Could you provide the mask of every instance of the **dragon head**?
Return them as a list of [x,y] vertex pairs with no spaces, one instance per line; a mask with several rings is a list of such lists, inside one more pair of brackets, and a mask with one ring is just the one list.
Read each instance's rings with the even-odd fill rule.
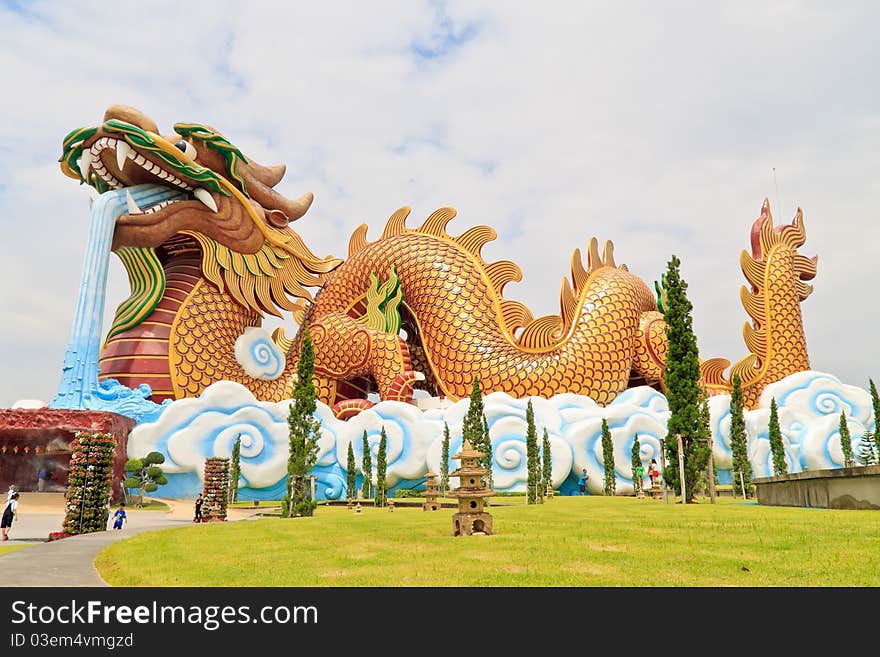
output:
[[101,126],[76,129],[65,137],[60,161],[62,173],[102,192],[148,183],[163,185],[186,193],[182,200],[163,201],[151,207],[139,207],[129,194],[128,211],[117,218],[113,238],[113,251],[152,251],[160,262],[183,249],[201,249],[203,274],[222,290],[226,288],[238,302],[257,311],[279,315],[278,308],[295,309],[287,295],[311,300],[305,286],[318,286],[342,260],[314,256],[288,224],[305,214],[313,199],[311,192],[291,201],[273,189],[286,172],[283,165],[268,167],[257,164],[211,127],[190,123],[176,123],[173,135],[160,136],[156,123],[137,109],[122,105],[108,107]]

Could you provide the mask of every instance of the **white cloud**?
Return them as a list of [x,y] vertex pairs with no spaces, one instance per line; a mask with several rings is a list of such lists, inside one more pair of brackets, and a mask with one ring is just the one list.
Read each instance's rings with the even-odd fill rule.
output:
[[[672,252],[682,259],[702,356],[743,356],[739,258],[764,197],[770,197],[777,222],[792,219],[796,205],[803,207],[808,237],[803,253],[820,255],[815,291],[803,308],[813,367],[862,387],[877,373],[878,349],[872,335],[880,312],[866,291],[876,278],[877,208],[876,154],[880,149],[880,116],[874,70],[880,48],[873,32],[880,10],[870,4],[837,7],[796,3],[725,5],[538,6],[533,3],[213,3],[211,12],[196,2],[33,3],[0,7],[4,33],[0,57],[7,92],[0,102],[0,284],[5,312],[0,343],[0,407],[22,398],[50,399],[55,391],[74,307],[88,218],[87,192],[60,174],[55,163],[68,130],[99,122],[106,106],[120,102],[139,106],[167,132],[176,120],[212,123],[259,162],[287,162],[289,173],[280,190],[292,196],[311,189],[316,204],[295,226],[318,254],[345,255],[349,234],[364,221],[373,239],[396,207],[411,205],[414,225],[444,203],[458,207],[453,233],[482,222],[494,226],[501,237],[483,250],[489,259],[512,259],[522,266],[524,281],[507,287],[508,296],[522,300],[538,315],[555,311],[559,278],[566,273],[571,250],[594,236],[615,241],[617,260],[650,282],[661,274]],[[128,286],[121,266],[113,262],[106,325]]]

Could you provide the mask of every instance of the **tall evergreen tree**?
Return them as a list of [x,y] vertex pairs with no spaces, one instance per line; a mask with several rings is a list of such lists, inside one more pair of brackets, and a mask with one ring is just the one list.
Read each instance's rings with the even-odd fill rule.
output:
[[492,469],[492,448],[488,430],[488,424],[485,417],[480,378],[476,376],[473,380],[468,409],[463,422],[462,432],[463,440],[468,440],[473,448],[483,454],[479,461],[480,466],[488,471],[485,480],[488,486],[493,486]]
[[317,393],[314,383],[314,350],[308,327],[303,326],[297,377],[294,388],[294,402],[290,404],[288,420],[290,453],[289,452],[287,490],[282,505],[283,516],[289,517],[313,515],[316,503],[311,497],[308,475],[317,460],[320,423],[314,416],[316,409]]
[[860,464],[864,466],[875,465],[878,461],[878,456],[873,437],[870,432],[866,432],[861,437],[859,444],[859,454],[858,459]]
[[642,464],[640,451],[641,447],[638,435],[636,432],[631,452],[631,457],[632,477],[634,490],[637,492],[643,485],[643,479],[638,474],[637,470]]
[[730,424],[731,448],[733,461],[732,476],[735,494],[742,494],[744,484],[746,496],[750,496],[754,490],[751,482],[752,474],[751,465],[748,458],[748,449],[747,436],[744,417],[744,402],[740,376],[734,373],[730,407],[731,420]]
[[230,463],[229,480],[229,489],[228,502],[233,503],[237,501],[240,475],[240,457],[241,435],[240,432],[236,437],[232,450],[232,454]]
[[376,506],[380,507],[385,506],[387,498],[386,480],[387,437],[384,425],[381,430],[381,435],[378,449],[376,466],[377,476],[375,495],[375,500]]
[[781,431],[778,419],[778,408],[774,397],[771,401],[771,410],[769,422],[769,439],[772,457],[773,468],[775,475],[783,475],[788,474],[788,467],[785,458],[784,448]]
[[842,411],[840,415],[839,428],[841,447],[844,459],[844,468],[854,467],[855,463],[852,450],[851,437],[847,424],[845,412]]
[[[711,420],[711,413],[709,405],[709,398],[705,391],[701,387],[699,399],[699,439],[705,446],[707,454],[706,465],[705,469],[700,473],[700,478],[704,484],[704,489],[708,495],[709,477],[708,465],[710,460],[712,447]],[[713,466],[714,485],[718,485],[717,471]]]
[[365,500],[372,497],[372,457],[366,429],[364,429],[362,439],[362,473],[364,478],[362,484],[362,496]]
[[527,426],[526,441],[527,463],[527,504],[534,504],[538,502],[537,488],[538,488],[540,476],[539,471],[539,455],[537,435],[531,398],[527,404],[526,419]]
[[684,453],[684,465],[687,502],[692,502],[696,483],[706,466],[709,453],[701,425],[700,412],[700,371],[696,339],[692,327],[692,305],[687,296],[687,284],[680,275],[680,261],[674,254],[668,264],[667,271],[662,278],[665,301],[663,308],[668,346],[664,382],[671,415],[667,423],[668,433],[665,442],[668,463],[663,475],[680,495],[681,489],[679,478],[677,435],[681,436]]
[[616,486],[615,463],[614,458],[612,437],[606,419],[602,419],[602,436],[601,440],[604,469],[603,486],[604,484],[604,494],[612,496],[615,494]]
[[[494,481],[492,469],[493,461],[493,450],[489,430],[488,422],[484,413],[482,419],[482,426],[483,430],[482,437],[482,450],[485,454],[481,459],[481,466],[487,470],[486,481],[488,488],[494,488]],[[489,504],[489,498],[485,498],[484,503]]]
[[468,410],[464,418],[462,431],[463,435],[463,440],[468,440],[473,448],[486,452],[483,446],[483,422],[484,408],[483,404],[481,386],[479,377],[474,377],[472,385],[472,389],[469,400]]
[[874,380],[869,379],[870,389],[875,427],[873,435],[878,455],[880,455],[880,397],[873,381]]
[[347,475],[347,499],[351,500],[356,497],[356,478],[358,470],[357,470],[355,462],[355,457],[352,443],[349,441],[347,456],[347,463],[346,467]]
[[542,491],[546,492],[551,485],[552,487],[552,458],[551,447],[548,432],[545,426],[543,433],[542,448],[542,458],[543,474],[541,486]]
[[441,452],[440,477],[440,489],[444,495],[449,489],[449,460],[450,438],[448,423],[444,422],[444,435]]

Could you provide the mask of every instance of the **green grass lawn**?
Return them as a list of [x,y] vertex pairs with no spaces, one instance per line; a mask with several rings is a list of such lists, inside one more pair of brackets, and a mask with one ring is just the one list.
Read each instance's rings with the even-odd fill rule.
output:
[[[131,512],[144,511],[170,511],[170,507],[163,502],[154,499],[146,498],[142,507],[137,507],[136,501],[132,501],[132,503],[127,505],[126,509]],[[114,506],[110,509],[114,510],[119,507]]]
[[264,509],[262,508],[270,509],[276,507],[280,507],[281,503],[281,500],[263,500],[259,501],[253,500],[239,500],[228,506],[235,508],[251,508]]
[[124,586],[880,586],[880,514],[876,511],[845,511],[757,506],[731,498],[685,506],[631,497],[556,497],[545,505],[491,506],[496,532],[493,536],[452,537],[452,509],[435,512],[401,508],[392,513],[366,506],[360,515],[343,507],[320,506],[314,518],[260,520],[200,525],[139,535],[107,547],[95,561],[101,576],[111,584]]
[[17,545],[0,545],[0,556],[14,551],[22,548],[27,547],[27,545],[19,544]]

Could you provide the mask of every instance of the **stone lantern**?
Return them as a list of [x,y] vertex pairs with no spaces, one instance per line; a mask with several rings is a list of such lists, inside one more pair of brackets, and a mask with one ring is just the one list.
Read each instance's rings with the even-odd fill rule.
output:
[[425,484],[426,488],[422,494],[425,498],[425,502],[423,504],[423,511],[437,511],[440,507],[438,500],[440,493],[436,479],[437,475],[430,472],[427,475],[427,479]]
[[450,477],[459,477],[460,486],[448,494],[458,499],[459,511],[453,516],[454,536],[469,535],[480,533],[488,535],[492,534],[492,516],[484,510],[484,500],[495,494],[492,489],[484,485],[482,477],[489,472],[485,469],[479,466],[479,459],[485,454],[472,448],[470,442],[466,438],[460,452],[452,457],[455,460],[461,460],[461,466],[450,475]]

